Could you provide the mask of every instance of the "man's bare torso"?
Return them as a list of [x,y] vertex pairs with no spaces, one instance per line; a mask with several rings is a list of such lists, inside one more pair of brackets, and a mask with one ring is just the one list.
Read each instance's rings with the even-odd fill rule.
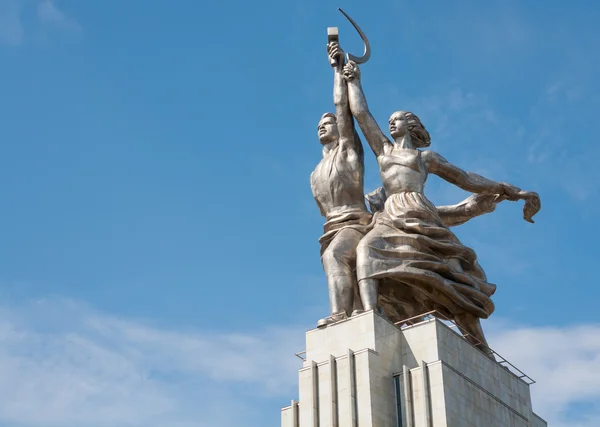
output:
[[364,199],[364,165],[362,155],[355,150],[341,150],[338,145],[326,154],[311,175],[311,187],[313,194],[325,216],[335,213],[339,213],[348,210],[362,210],[367,211]]

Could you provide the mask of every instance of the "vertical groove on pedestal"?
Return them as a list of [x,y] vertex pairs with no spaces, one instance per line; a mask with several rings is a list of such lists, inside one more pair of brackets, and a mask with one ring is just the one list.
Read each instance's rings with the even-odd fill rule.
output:
[[394,375],[394,389],[396,401],[396,427],[403,427],[405,423],[403,422],[404,412],[403,407],[402,409],[403,403],[401,387],[401,375]]
[[311,365],[312,393],[313,421],[313,427],[319,427],[319,386],[318,367],[316,362],[312,360]]
[[290,427],[299,427],[299,419],[298,402],[292,399],[291,403],[291,407],[292,415],[291,420],[292,418],[292,426]]
[[410,372],[407,365],[403,365],[403,374],[404,382],[403,387],[404,399],[405,412],[404,410],[405,417],[405,421],[406,427],[413,427],[414,423],[413,418],[412,389]]
[[330,387],[331,395],[330,393],[331,401],[331,427],[338,427],[339,418],[338,411],[337,378],[337,364],[334,356],[330,355],[329,363],[330,371]]
[[358,427],[358,408],[356,396],[356,379],[355,358],[354,353],[350,348],[348,351],[348,365],[349,369],[350,389],[350,398],[351,418],[352,422],[350,427]]
[[426,362],[421,361],[420,365],[421,369],[421,387],[423,391],[423,396],[422,400],[423,402],[424,426],[431,427],[432,418],[431,413],[430,395],[428,375]]

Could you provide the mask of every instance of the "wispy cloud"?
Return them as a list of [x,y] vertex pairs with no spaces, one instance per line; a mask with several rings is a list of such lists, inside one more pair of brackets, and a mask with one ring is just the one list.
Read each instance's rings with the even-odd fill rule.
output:
[[25,28],[22,17],[31,7],[35,7],[37,12],[37,23],[40,28],[44,30],[54,29],[75,32],[80,32],[82,28],[80,24],[73,18],[68,16],[58,5],[55,0],[38,0],[34,1],[16,0],[0,0],[0,45],[17,46],[21,45],[25,42],[27,33],[35,28]]
[[[76,425],[107,427],[131,425],[185,427],[189,426],[224,427],[237,425],[258,426],[267,412],[275,420],[280,406],[297,395],[297,371],[300,362],[292,355],[303,348],[304,328],[296,326],[267,328],[254,332],[224,333],[156,327],[135,319],[120,318],[96,311],[80,303],[62,300],[42,300],[18,306],[0,308],[0,423],[30,427]],[[600,325],[579,325],[560,327],[529,327],[493,319],[485,325],[491,346],[539,382],[531,388],[535,411],[556,427],[592,427],[600,423],[600,409],[592,403],[600,400]],[[573,409],[580,414],[574,418]]]
[[[0,422],[30,426],[62,426],[66,425],[111,426],[131,425],[220,426],[238,425],[253,412],[238,400],[258,400],[280,394],[288,395],[283,402],[293,395],[298,361],[292,354],[302,348],[303,328],[271,328],[246,334],[203,331],[178,331],[150,326],[138,321],[119,318],[96,312],[80,304],[60,300],[40,301],[16,308],[2,307],[0,314]],[[227,409],[228,405],[238,408],[234,412]]]
[[80,31],[81,27],[78,22],[67,16],[62,10],[61,11],[53,0],[44,0],[38,5],[37,14],[40,22],[48,26],[51,26],[57,28],[69,30]]
[[534,404],[534,411],[544,418],[554,427],[595,427],[600,425],[600,389],[600,324],[584,325],[573,325],[562,327],[531,327],[491,321],[490,326],[490,343],[497,351],[536,380],[538,384],[532,385],[532,396]]
[[0,45],[4,45],[15,46],[19,45],[23,42],[24,34],[24,30],[20,18],[20,10],[21,8],[19,0],[0,0]]
[[498,120],[497,113],[493,110],[485,96],[464,90],[460,87],[454,87],[441,94],[426,96],[409,101],[411,107],[417,115],[421,116],[424,121],[426,116],[435,142],[454,140],[475,134],[473,127],[484,129],[491,126],[495,126]]
[[[585,84],[564,77],[550,83],[541,90],[538,98],[522,118],[499,113],[486,95],[454,87],[442,93],[413,99],[406,102],[421,118],[432,134],[432,149],[441,153],[458,166],[495,180],[505,181],[511,179],[519,169],[526,171],[524,175],[533,176],[546,186],[561,190],[573,200],[580,202],[598,194],[600,187],[600,181],[591,177],[595,170],[594,162],[600,155],[600,149],[596,146],[582,150],[577,136],[582,133],[580,127],[584,120],[573,113],[573,109],[582,107],[581,103],[585,101]],[[433,199],[439,199],[441,203],[452,203],[458,195],[457,190],[448,190],[436,183],[427,187]],[[513,184],[529,188],[533,183],[525,181]],[[461,153],[458,158],[450,157],[447,153]]]
[[581,104],[585,99],[585,87],[583,82],[565,78],[561,78],[547,85],[545,89],[541,92],[537,103],[531,107],[528,123],[523,125],[525,129],[523,135],[528,135],[528,161],[538,174],[543,174],[545,179],[556,187],[561,189],[574,200],[580,202],[598,194],[600,187],[599,181],[591,175],[596,172],[595,162],[600,154],[600,149],[595,145],[581,149],[582,141],[578,139],[581,132],[580,126],[586,121],[573,111],[586,111],[586,106]]

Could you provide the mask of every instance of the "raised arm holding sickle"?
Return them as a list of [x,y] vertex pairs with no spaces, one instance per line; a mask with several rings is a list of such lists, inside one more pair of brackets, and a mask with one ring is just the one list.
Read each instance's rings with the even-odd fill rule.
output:
[[391,114],[389,128],[393,140],[388,139],[378,125],[369,110],[360,82],[360,72],[356,63],[350,61],[344,66],[343,74],[348,83],[350,109],[377,158],[386,199],[385,204],[372,229],[357,246],[357,274],[361,299],[365,309],[381,310],[380,301],[386,314],[393,316],[411,310],[416,314],[435,310],[445,317],[453,319],[475,345],[483,344],[482,349],[490,354],[480,323],[480,318],[487,318],[495,309],[490,297],[497,287],[490,283],[478,263],[475,252],[461,243],[442,220],[439,212],[424,195],[424,188],[428,174],[432,173],[467,191],[488,197],[485,202],[505,200],[525,199],[524,218],[532,223],[532,216],[541,208],[537,193],[523,191],[512,185],[493,181],[471,172],[467,172],[450,163],[434,151],[420,151],[430,145],[430,135],[416,115],[410,112],[400,111]]

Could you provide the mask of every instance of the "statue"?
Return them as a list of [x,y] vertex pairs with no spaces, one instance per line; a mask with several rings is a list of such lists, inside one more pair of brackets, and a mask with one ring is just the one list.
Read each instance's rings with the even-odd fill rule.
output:
[[[364,154],[361,142],[354,128],[354,122],[349,108],[347,84],[343,76],[344,55],[337,40],[333,39],[327,46],[329,61],[334,70],[334,103],[337,114],[327,113],[322,116],[317,129],[319,139],[322,145],[322,159],[313,172],[310,179],[312,192],[321,213],[326,219],[323,236],[319,240],[321,244],[321,257],[329,288],[330,316],[319,321],[319,327],[349,317],[352,312],[358,312],[362,309],[361,299],[356,297],[358,293],[356,274],[356,249],[359,242],[372,227],[372,214],[367,208],[363,191],[364,173]],[[457,225],[477,216],[495,210],[496,195],[488,196],[475,195],[456,205],[439,207],[439,214],[448,226]],[[383,209],[384,189],[379,189],[366,196],[372,211]]]
[[[455,322],[474,345],[484,344],[484,352],[489,352],[480,323],[480,318],[486,318],[495,310],[491,297],[497,287],[488,282],[473,250],[463,245],[448,228],[494,210],[495,204],[505,200],[525,200],[524,217],[530,222],[541,206],[537,193],[523,191],[509,184],[495,182],[458,168],[433,151],[422,150],[430,145],[430,135],[416,115],[410,112],[398,111],[390,116],[389,127],[393,141],[385,136],[370,113],[360,82],[359,62],[365,62],[371,52],[366,37],[350,17],[344,13],[365,41],[365,53],[361,59],[348,54],[346,64],[335,31],[331,31],[327,50],[334,73],[334,101],[336,112],[323,115],[318,127],[318,133],[323,149],[323,158],[311,175],[311,189],[322,214],[326,219],[323,235],[320,239],[322,261],[329,287],[331,315],[318,323],[320,327],[366,310],[375,310],[395,321],[434,310]],[[424,196],[424,186],[430,172],[465,190],[475,194],[457,205],[437,208]],[[354,116],[378,160],[383,187],[366,196],[372,211],[367,209],[363,195],[364,168],[362,144],[354,128]],[[357,288],[360,298],[354,298]]]

